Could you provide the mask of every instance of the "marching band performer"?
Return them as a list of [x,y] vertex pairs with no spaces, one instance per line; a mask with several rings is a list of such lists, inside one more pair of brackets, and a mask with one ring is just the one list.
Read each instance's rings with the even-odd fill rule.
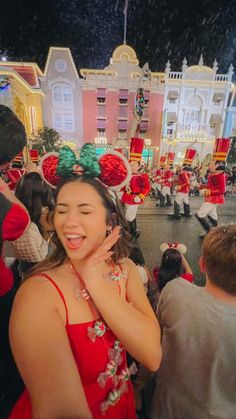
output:
[[193,161],[196,154],[196,150],[192,149],[187,149],[186,151],[184,160],[182,168],[179,173],[177,181],[177,188],[176,186],[177,193],[174,202],[174,213],[169,215],[170,218],[175,219],[180,219],[181,217],[180,210],[180,206],[183,201],[184,207],[184,213],[183,215],[187,218],[191,217],[190,210],[189,198],[190,184],[190,177],[192,168],[191,167]]
[[135,240],[139,237],[140,233],[137,229],[136,216],[139,206],[139,205],[143,204],[145,198],[149,193],[151,188],[149,179],[147,173],[139,173],[141,158],[144,145],[144,140],[140,138],[131,138],[130,149],[130,153],[129,160],[131,168],[132,174],[131,179],[129,185],[125,187],[121,198],[121,202],[125,204],[126,208],[125,212],[127,221],[129,222],[130,231],[132,236],[132,239]]
[[[173,166],[175,155],[176,154],[172,152],[168,152],[167,159],[167,163],[164,171],[163,182],[163,186],[161,192],[164,198],[164,203],[168,206],[172,206],[171,197],[171,190],[173,186],[173,176],[174,178]],[[166,199],[166,204],[165,202]]]
[[162,155],[160,158],[159,166],[158,164],[157,167],[154,179],[154,185],[156,189],[157,193],[157,198],[160,199],[160,203],[157,203],[156,206],[164,206],[165,202],[165,197],[161,194],[164,178],[164,168],[167,160],[167,156],[166,155]]
[[207,232],[213,227],[218,226],[217,206],[218,204],[222,205],[225,201],[224,195],[226,191],[226,174],[224,173],[226,164],[227,155],[230,148],[230,144],[231,142],[230,138],[217,138],[215,141],[215,145],[213,153],[213,159],[209,166],[209,171],[208,180],[207,184],[201,185],[199,187],[200,195],[204,197],[204,201],[199,209],[195,215],[197,219],[203,227],[205,231],[200,237],[204,237]]

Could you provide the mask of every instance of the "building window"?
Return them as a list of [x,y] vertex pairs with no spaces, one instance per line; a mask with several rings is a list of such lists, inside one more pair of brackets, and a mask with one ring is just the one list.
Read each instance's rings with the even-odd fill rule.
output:
[[72,104],[73,100],[73,96],[72,87],[67,84],[61,83],[56,85],[53,88],[53,101],[55,105],[62,105],[67,106]]
[[34,134],[36,133],[37,127],[36,110],[34,106],[30,107],[30,117],[31,129],[31,133]]
[[128,99],[124,98],[119,98],[119,104],[120,104],[124,105],[128,103]]
[[54,86],[53,93],[54,102],[57,103],[62,103],[62,97],[61,86]]
[[98,103],[101,104],[99,103],[104,104],[105,103],[105,99],[107,98],[104,97],[98,97],[97,99],[97,103]]
[[74,116],[73,114],[63,113],[55,113],[54,116],[53,125],[54,129],[60,132],[60,131],[67,132],[74,132]]
[[97,128],[97,137],[100,138],[104,138],[105,136],[105,128]]
[[190,124],[199,123],[200,121],[200,111],[186,111],[185,114],[185,118],[184,123],[186,124]]
[[167,128],[167,136],[174,134],[173,133],[173,123],[168,123]]
[[124,105],[126,105],[128,102],[128,90],[126,89],[121,89],[119,92],[119,104]]
[[63,129],[63,115],[61,114],[55,114],[54,117],[54,129],[58,131],[62,131]]
[[64,117],[64,131],[68,131],[69,132],[73,131],[73,115],[71,114],[65,114]]
[[125,129],[119,129],[118,132],[118,138],[127,138],[127,130]]
[[106,89],[102,88],[98,88],[97,91],[97,103],[105,103],[106,99]]
[[72,101],[72,88],[69,86],[64,86],[64,103],[70,103],[71,105]]

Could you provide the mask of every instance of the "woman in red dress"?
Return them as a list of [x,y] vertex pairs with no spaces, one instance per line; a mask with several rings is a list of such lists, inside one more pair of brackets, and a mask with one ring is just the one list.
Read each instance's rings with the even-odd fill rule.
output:
[[36,266],[30,276],[20,288],[15,300],[10,322],[10,336],[13,353],[26,388],[11,412],[10,419],[51,418],[75,418],[88,419],[93,418],[132,419],[136,418],[133,393],[126,361],[126,350],[136,359],[151,370],[158,370],[161,358],[160,331],[158,323],[148,301],[136,267],[132,261],[127,258],[127,232],[121,231],[120,224],[125,225],[125,220],[118,201],[99,180],[86,177],[68,179],[57,191],[54,217],[55,233],[54,239],[55,251],[43,262]]

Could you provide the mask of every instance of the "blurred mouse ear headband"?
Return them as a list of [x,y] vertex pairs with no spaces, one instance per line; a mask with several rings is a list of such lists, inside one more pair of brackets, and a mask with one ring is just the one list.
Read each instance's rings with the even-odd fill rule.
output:
[[161,252],[165,252],[166,250],[170,248],[178,250],[181,254],[185,254],[187,251],[187,247],[183,244],[177,242],[175,243],[162,243],[160,246],[160,248]]
[[62,147],[59,153],[55,152],[51,152],[44,155],[40,161],[40,168],[42,176],[46,183],[50,185],[52,188],[56,188],[64,178],[74,177],[76,174],[80,177],[86,176],[92,178],[97,178],[107,187],[114,191],[119,190],[124,186],[129,183],[131,176],[131,170],[128,160],[120,153],[113,150],[105,152],[97,160],[95,148],[92,144],[88,143],[81,148],[79,159],[75,154],[68,146]]

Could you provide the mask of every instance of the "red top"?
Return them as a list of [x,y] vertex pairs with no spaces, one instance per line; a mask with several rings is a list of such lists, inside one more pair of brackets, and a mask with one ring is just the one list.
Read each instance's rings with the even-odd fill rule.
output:
[[[105,372],[109,359],[108,352],[114,348],[114,345],[117,340],[113,333],[105,324],[102,319],[98,319],[106,329],[105,333],[100,338],[98,335],[94,341],[89,337],[88,332],[92,330],[98,321],[94,320],[85,323],[73,324],[68,324],[68,308],[64,297],[61,291],[55,282],[48,275],[40,274],[48,279],[57,290],[64,304],[66,313],[66,330],[75,361],[79,372],[88,404],[94,419],[136,419],[133,391],[131,382],[124,377],[124,372],[127,367],[126,360],[126,352],[120,343],[119,347],[121,348],[121,363],[118,365],[115,377],[106,379],[105,387],[101,387],[98,382],[99,374]],[[9,419],[32,419],[32,413],[29,393],[25,390],[11,412]],[[107,406],[108,394],[115,389],[122,392],[115,404]],[[104,408],[104,402],[107,407],[103,413],[101,409],[103,405]]]
[[[2,238],[3,242],[7,240],[9,241],[13,241],[19,238],[23,233],[26,228],[29,221],[29,217],[27,213],[24,208],[17,204],[13,203],[4,220],[1,227],[2,229]],[[13,275],[11,270],[6,266],[2,257],[0,257],[0,297],[4,295],[12,288],[13,282]]]

